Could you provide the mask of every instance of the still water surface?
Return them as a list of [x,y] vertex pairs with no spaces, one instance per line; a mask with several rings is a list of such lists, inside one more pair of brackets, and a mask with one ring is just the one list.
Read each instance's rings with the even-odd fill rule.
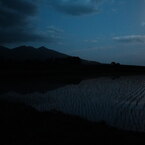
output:
[[60,111],[64,113],[76,115],[89,120],[97,122],[104,121],[108,124],[112,126],[126,130],[130,130],[141,131],[145,132],[145,76],[126,76],[114,79],[107,77],[102,77],[94,79],[81,81],[79,84],[71,84],[64,86],[51,90],[50,90],[48,86],[48,91],[41,93],[37,91],[29,93],[21,93],[16,91],[10,91],[0,94],[0,98],[15,102],[21,102],[31,106],[40,111],[46,111],[55,110]]

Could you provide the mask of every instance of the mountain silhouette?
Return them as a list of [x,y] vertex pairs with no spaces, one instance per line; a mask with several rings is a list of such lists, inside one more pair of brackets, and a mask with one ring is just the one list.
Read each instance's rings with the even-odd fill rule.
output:
[[65,54],[43,47],[36,48],[29,46],[22,46],[11,49],[3,46],[0,46],[0,67],[1,71],[0,73],[3,78],[4,75],[8,76],[12,76],[12,74],[16,76],[17,76],[17,74],[22,77],[26,74],[30,76],[42,76],[42,74],[46,74],[50,76],[54,75],[56,78],[56,76],[60,76],[62,75],[63,77],[67,75],[72,76],[77,76],[79,77],[88,76],[105,75],[115,75],[119,76],[122,74],[127,74],[125,75],[134,74],[145,74],[145,68],[144,66],[140,66],[122,65],[113,61],[111,64],[107,64],[101,63],[94,61],[90,61],[74,56],[72,56]]
[[0,60],[7,61],[11,60],[14,61],[26,61],[28,60],[33,61],[37,60],[38,61],[55,60],[58,59],[58,61],[60,60],[64,62],[74,61],[78,61],[79,60],[81,64],[86,65],[92,65],[101,64],[98,62],[94,61],[90,61],[83,59],[78,58],[80,57],[75,57],[65,54],[58,52],[54,50],[49,49],[43,46],[38,48],[35,48],[31,46],[22,46],[10,49],[6,47],[2,46],[0,46]]
[[43,60],[59,58],[66,58],[70,56],[53,50],[48,49],[45,47],[36,48],[29,46],[22,46],[11,49],[8,48],[3,46],[0,46],[0,59],[5,60],[16,60],[20,61],[27,60],[40,60],[44,61]]

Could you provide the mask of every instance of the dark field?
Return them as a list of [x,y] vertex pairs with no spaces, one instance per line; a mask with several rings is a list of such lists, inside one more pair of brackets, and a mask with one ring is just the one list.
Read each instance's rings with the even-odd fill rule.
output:
[[[1,135],[0,144],[5,145],[65,145],[69,144],[70,145],[85,144],[94,145],[109,144],[114,145],[135,144],[137,145],[145,143],[145,133],[141,131],[131,131],[123,129],[117,129],[116,127],[112,127],[108,124],[107,120],[103,120],[98,122],[92,121],[88,119],[74,114],[70,114],[71,112],[66,113],[62,113],[61,111],[53,109],[49,111],[46,110],[42,112],[38,111],[35,107],[35,103],[43,106],[43,100],[46,92],[55,92],[56,89],[60,95],[54,97],[57,99],[54,103],[61,100],[68,108],[66,106],[66,112],[69,107],[73,111],[73,106],[68,107],[73,100],[76,106],[74,109],[78,109],[80,103],[86,100],[87,106],[80,108],[84,113],[89,113],[91,116],[91,112],[86,111],[90,108],[89,103],[91,103],[89,100],[87,102],[87,91],[90,91],[91,86],[95,88],[94,84],[95,85],[100,84],[100,87],[105,85],[104,82],[104,78],[99,77],[91,80],[81,82],[81,76],[78,80],[78,77],[73,77],[76,79],[72,80],[67,76],[65,76],[66,79],[60,77],[59,79],[54,79],[54,77],[48,77],[47,79],[39,78],[21,78],[17,77],[7,79],[3,78],[0,84],[1,88],[0,92],[1,96],[0,103],[0,111],[1,119],[0,129]],[[128,86],[132,91],[133,87],[138,87],[142,86],[141,93],[143,89],[144,76],[131,76],[133,77],[125,76],[125,82],[123,77],[110,76],[107,80],[113,85],[116,81],[117,85],[120,79],[121,81],[121,86],[127,87],[122,83],[130,84],[133,86]],[[139,126],[140,130],[144,130],[143,124],[144,120],[143,113],[143,110],[138,110],[136,105],[133,111],[129,108],[133,106],[127,105],[128,111],[124,112],[125,116],[128,112],[131,116],[137,115],[135,120],[133,120],[129,117],[134,126]],[[72,87],[78,87],[80,91],[84,90],[84,96],[78,103],[78,100],[81,96],[75,90],[67,94],[65,93],[63,98],[60,97],[64,95],[61,93],[61,88],[64,88],[64,90],[68,89]],[[100,103],[107,102],[106,94],[104,91],[104,97],[99,97],[103,99]],[[6,96],[10,93],[15,91],[16,95],[16,99],[14,95],[5,98],[4,95]],[[144,95],[144,91],[136,98],[137,102]],[[48,103],[46,109],[49,107],[49,102],[52,103],[51,97],[48,94]],[[136,114],[140,111],[142,114],[142,118],[143,120],[139,119],[139,114]],[[72,101],[71,95],[73,95],[73,93],[78,94]],[[126,100],[130,98],[131,102],[134,96],[126,96],[129,98],[123,98]],[[86,83],[87,87],[85,91],[83,88],[80,87],[85,85]],[[102,112],[98,107],[98,111],[103,113],[105,111],[102,107]],[[97,109],[95,114],[91,117],[97,117]],[[110,96],[110,103],[112,100],[113,96]],[[95,100],[92,102],[92,107],[94,106]],[[117,89],[121,88],[119,84],[116,88]],[[121,118],[119,119],[123,119],[121,125],[126,119]],[[110,88],[104,90],[107,92]],[[142,129],[138,123],[141,123]],[[32,102],[32,106],[28,104]],[[24,98],[26,94],[28,97]],[[38,96],[34,93],[37,92]],[[108,87],[111,87],[108,83]],[[135,93],[130,93],[132,95]],[[32,94],[34,96],[31,98]],[[92,95],[92,100],[94,97]],[[97,93],[95,96],[97,97]],[[63,104],[59,104],[63,106]],[[127,82],[132,81],[129,83]],[[110,114],[111,116],[111,109]]]
[[[137,145],[145,143],[145,139],[144,124],[144,104],[139,103],[144,99],[145,94],[144,83],[144,77],[141,76],[145,74],[145,67],[137,66],[131,66],[116,64],[103,64],[83,65],[77,62],[71,61],[69,64],[61,62],[61,63],[50,64],[42,62],[21,62],[3,63],[0,65],[1,69],[0,74],[0,109],[1,121],[0,128],[1,135],[0,144],[5,145],[72,145],[83,144],[94,145],[109,144],[114,145],[135,144]],[[128,127],[123,125],[128,123],[131,118],[131,123]],[[118,111],[113,111],[118,109],[114,106],[120,107]],[[100,119],[101,115],[107,118]],[[98,121],[92,120],[99,117]],[[130,77],[136,75],[140,75],[137,77]],[[106,111],[105,107],[108,107],[108,112]],[[82,81],[89,79],[91,81]],[[108,122],[114,120],[117,122]],[[140,117],[138,113],[142,113]],[[111,116],[105,116],[109,114]],[[141,116],[143,120],[140,119]]]
[[70,144],[68,145],[81,144],[97,145],[106,144],[118,145],[131,144],[135,144],[137,145],[145,143],[145,133],[139,133],[119,130],[114,128],[110,127],[103,122],[97,123],[90,122],[81,118],[77,116],[73,116],[67,115],[57,111],[45,112],[41,113],[30,107],[22,104],[15,104],[7,102],[1,100],[0,103],[1,108],[0,112],[1,116],[1,123],[0,127],[1,137],[1,141],[0,141],[2,145],[44,145],[48,144],[57,145],[65,145]]

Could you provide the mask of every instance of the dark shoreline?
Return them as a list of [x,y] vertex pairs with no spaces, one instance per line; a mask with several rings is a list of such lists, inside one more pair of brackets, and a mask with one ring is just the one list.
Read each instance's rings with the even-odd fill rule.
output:
[[52,65],[45,63],[39,64],[35,63],[33,67],[33,64],[29,63],[16,65],[17,64],[10,64],[8,63],[7,65],[3,64],[3,66],[0,66],[1,70],[0,71],[0,79],[4,79],[8,78],[9,79],[13,78],[18,79],[25,79],[38,78],[53,79],[58,80],[63,79],[67,81],[67,80],[74,79],[80,79],[82,80],[88,78],[100,77],[109,76],[121,76],[140,75],[145,75],[145,66],[122,65],[112,64],[103,64],[93,65],[71,64],[50,64]]
[[43,72],[33,75],[35,74],[27,73],[18,73],[11,74],[11,72],[7,72],[3,74],[0,73],[0,94],[3,94],[9,92],[17,92],[23,94],[33,93],[34,92],[45,93],[51,90],[54,90],[58,88],[65,87],[63,86],[74,84],[72,85],[77,85],[82,81],[87,80],[100,78],[105,77],[112,79],[110,80],[115,80],[121,78],[121,77],[136,76],[145,76],[145,73],[120,73],[112,74],[114,73],[106,74],[101,73],[95,74],[78,74],[68,73],[60,74],[56,72],[54,73],[43,73]]
[[20,104],[14,104],[14,103],[1,100],[0,103],[1,110],[0,108],[1,121],[0,128],[1,128],[0,132],[2,133],[0,141],[2,145],[44,145],[48,144],[55,145],[69,145],[85,144],[96,145],[109,144],[113,145],[130,144],[135,144],[137,145],[145,143],[145,133],[134,132],[130,131],[125,131],[114,128],[109,126],[104,122],[96,123],[88,121],[77,116],[73,116],[61,113],[54,110],[50,112],[39,112],[31,107]]
[[[130,131],[126,131],[118,129],[108,126],[105,122],[95,123],[81,118],[77,116],[73,116],[61,113],[56,111],[46,112],[40,112],[30,107],[23,104],[15,104],[11,102],[4,101],[0,100],[0,111],[1,119],[2,123],[0,125],[1,137],[0,144],[5,145],[57,145],[78,145],[82,144],[95,145],[109,144],[114,145],[135,144],[137,145],[145,143],[145,133],[134,132]],[[98,77],[109,77],[112,79],[116,79],[121,76],[140,75],[145,75],[145,67],[136,66],[114,65],[91,65],[86,66],[78,65],[66,65],[62,65],[50,66],[44,67],[38,66],[34,69],[27,65],[15,68],[11,65],[0,71],[0,84],[1,88],[0,92],[3,93],[8,92],[12,90],[20,90],[20,92],[29,93],[38,90],[42,87],[42,91],[48,90],[52,83],[53,82],[60,85],[53,87],[60,87],[64,85],[71,84],[77,84],[81,81],[85,79],[92,79]],[[27,88],[27,87],[32,89],[26,91],[20,88]],[[38,85],[35,86],[31,85],[31,82]],[[43,86],[48,86],[48,88],[44,88]]]

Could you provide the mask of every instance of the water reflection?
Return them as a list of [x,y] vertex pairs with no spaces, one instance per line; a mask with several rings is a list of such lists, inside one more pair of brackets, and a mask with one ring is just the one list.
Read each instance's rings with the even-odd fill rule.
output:
[[30,105],[40,111],[48,111],[53,109],[64,112],[64,113],[78,115],[89,120],[94,121],[106,121],[109,125],[120,128],[128,130],[145,131],[145,76],[128,76],[126,77],[121,77],[117,79],[113,79],[106,77],[88,80],[83,81],[78,84],[73,84],[58,88],[54,90],[50,90],[44,93],[32,92],[34,93],[21,94],[13,91],[5,93],[0,95],[0,98],[17,102],[21,102]]

